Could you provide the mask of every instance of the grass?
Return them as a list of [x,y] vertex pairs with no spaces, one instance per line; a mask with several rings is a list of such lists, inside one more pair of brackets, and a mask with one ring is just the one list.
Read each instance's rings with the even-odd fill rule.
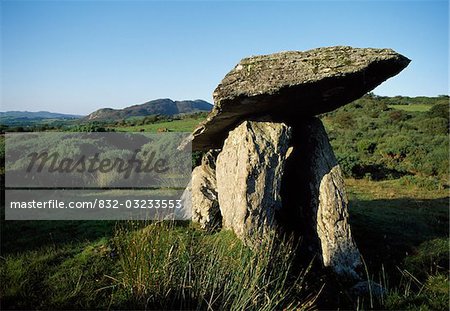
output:
[[393,180],[377,182],[366,180],[347,179],[346,183],[350,201],[350,220],[354,236],[358,245],[372,270],[379,271],[382,264],[389,264],[394,270],[396,265],[400,265],[421,243],[437,238],[444,238],[448,237],[449,214],[448,209],[448,190],[426,190],[414,185],[405,185],[399,180]]
[[391,108],[405,111],[410,112],[426,112],[430,110],[432,106],[433,105],[423,104],[412,104],[410,105],[388,105],[389,108]]
[[237,310],[248,309],[273,310],[283,307],[287,308],[306,309],[313,304],[315,297],[307,295],[303,282],[305,272],[293,269],[294,245],[290,242],[268,237],[261,245],[258,251],[249,250],[229,230],[207,235],[189,226],[165,222],[146,223],[140,222],[122,222],[118,226],[113,237],[87,242],[48,245],[31,251],[26,250],[2,256],[0,274],[2,280],[0,293],[3,308],[74,309],[106,309],[110,308],[155,309],[224,309]]
[[188,309],[221,309],[237,310],[250,309],[273,310],[283,307],[306,309],[314,300],[299,300],[297,295],[301,294],[303,274],[295,274],[292,264],[293,260],[293,247],[289,242],[277,241],[272,237],[267,238],[256,252],[245,247],[231,232],[225,231],[210,235],[205,235],[187,228],[178,228],[162,223],[156,223],[127,235],[128,239],[123,239],[124,233],[119,232],[116,240],[122,274],[118,280],[121,287],[132,293],[134,304],[151,308]]
[[[412,182],[408,176],[397,179],[380,181],[374,181],[367,179],[361,179],[347,178],[345,181],[346,188],[349,193],[351,198],[356,199],[365,199],[369,200],[378,199],[395,199],[408,198],[420,200],[423,199],[435,199],[448,197],[450,193],[448,189],[441,187],[437,184],[433,187],[422,182],[423,183]],[[430,179],[430,181],[434,181],[434,179]]]
[[441,238],[425,242],[418,247],[414,256],[409,257],[406,261],[405,268],[399,270],[401,277],[399,286],[391,289],[385,299],[384,304],[385,307],[393,310],[448,310],[450,285],[449,284],[449,238]]
[[109,237],[113,235],[116,221],[68,221],[16,221],[12,220],[4,221],[4,208],[2,208],[0,213],[1,219],[1,256],[50,247],[55,247],[67,244],[89,243],[105,237]]
[[[267,240],[257,253],[243,246],[231,232],[205,233],[186,223],[130,223],[107,221],[4,221],[4,210],[1,215],[0,298],[3,309],[222,309],[309,309],[316,305],[322,308],[370,308],[370,304],[348,304],[322,294],[317,298],[324,281],[341,290],[338,282],[333,283],[310,272],[309,267],[295,268],[293,254],[295,247],[288,241]],[[388,293],[375,307],[379,309],[402,310],[447,310],[449,298],[448,260],[449,232],[448,189],[431,179],[405,176],[398,179],[382,181],[372,181],[368,179],[345,179],[350,201],[349,210],[353,236],[367,264],[368,278],[382,284]],[[160,127],[174,131],[191,131],[202,119],[184,119],[175,121],[128,127],[114,127],[119,131],[143,131],[156,132]],[[418,109],[419,105],[396,105],[391,108],[399,109],[403,106]]]
[[107,275],[113,273],[115,267],[108,255],[105,238],[95,242],[70,244],[54,247],[46,247],[31,251],[26,251],[13,255],[3,256],[0,271],[2,281],[1,288],[1,300],[3,309],[79,309],[108,308],[110,291],[106,290],[111,283]]
[[192,132],[193,130],[203,118],[199,119],[195,118],[186,118],[186,119],[170,121],[168,122],[159,122],[151,124],[130,126],[117,126],[113,127],[116,131],[131,132],[138,132],[142,130],[146,132],[157,132],[158,129],[165,128],[172,132]]
[[[165,223],[134,223],[90,221],[1,221],[2,244],[0,296],[3,308],[29,309],[106,309],[110,308],[155,309],[167,308],[179,309],[256,309],[263,306],[267,310],[293,307],[308,308],[312,306],[324,280],[305,274],[306,266],[303,271],[293,267],[293,245],[286,241],[267,240],[257,253],[243,246],[231,232],[205,233],[186,223],[169,224]],[[367,264],[369,278],[383,284],[388,290],[388,295],[377,306],[382,309],[403,309],[440,310],[448,299],[448,256],[448,190],[425,190],[415,184],[406,185],[400,180],[376,182],[364,179],[346,179],[350,201],[350,219],[355,240]]]
[[425,189],[415,184],[407,183],[402,179],[376,182],[364,179],[347,179],[346,183],[350,201],[349,213],[353,236],[367,264],[370,278],[381,284],[387,290],[387,294],[378,305],[379,309],[400,310],[447,310],[449,299],[449,230],[448,189]]

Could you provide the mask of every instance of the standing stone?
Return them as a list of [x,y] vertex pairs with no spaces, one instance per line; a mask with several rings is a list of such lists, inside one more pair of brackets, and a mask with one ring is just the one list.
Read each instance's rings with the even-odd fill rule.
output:
[[202,158],[202,164],[193,169],[191,182],[192,200],[192,221],[199,223],[201,228],[209,230],[220,228],[221,222],[221,218],[218,201],[216,178],[216,171],[215,173],[217,152],[210,150]]
[[282,123],[251,121],[245,121],[229,133],[222,150],[218,156],[216,166],[217,188],[219,200],[219,205],[223,220],[223,227],[234,231],[238,237],[248,244],[254,244],[266,234],[275,224],[275,211],[281,208],[280,186],[283,173],[286,155],[291,134],[290,128]]
[[357,271],[361,264],[359,251],[353,240],[348,219],[348,202],[341,170],[335,157],[324,128],[320,120],[316,118],[311,118],[303,121],[298,127],[293,129],[292,143],[294,148],[286,164],[286,174],[283,183],[282,197],[286,208],[283,212],[285,222],[290,222],[290,228],[301,231],[304,243],[319,253],[324,266],[332,268],[337,274],[347,276],[353,279],[359,279]]
[[245,243],[253,245],[276,225],[284,231],[294,233],[302,237],[302,243],[320,258],[324,266],[332,268],[337,274],[347,276],[354,280],[360,279],[358,271],[361,265],[359,252],[352,238],[348,220],[348,202],[344,187],[342,174],[321,121],[313,116],[336,109],[357,99],[373,89],[387,79],[396,75],[409,64],[410,60],[390,49],[356,48],[345,46],[335,46],[303,51],[291,51],[251,57],[241,60],[224,78],[213,93],[215,106],[207,117],[178,148],[183,149],[191,140],[193,151],[223,148],[216,161],[216,192],[213,180],[214,174],[202,168],[194,170],[193,186],[197,182],[195,193],[199,195],[196,199],[198,219],[207,219],[202,206],[209,211],[218,199],[223,227],[233,230]]

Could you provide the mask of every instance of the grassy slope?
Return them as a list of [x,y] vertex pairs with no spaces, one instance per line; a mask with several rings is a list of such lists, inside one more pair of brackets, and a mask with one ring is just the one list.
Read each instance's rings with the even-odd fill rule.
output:
[[410,112],[425,112],[430,110],[431,106],[432,105],[422,104],[412,104],[410,105],[388,105],[389,108],[391,108],[405,111]]
[[401,265],[405,258],[412,255],[414,251],[421,243],[437,238],[447,238],[449,233],[448,228],[449,221],[448,204],[448,190],[425,190],[414,185],[404,185],[397,180],[381,181],[377,182],[366,180],[347,179],[346,184],[350,202],[350,219],[354,236],[361,251],[372,271],[376,273],[381,270],[381,265],[393,268],[397,265]]
[[[107,308],[111,306],[118,308],[130,307],[130,300],[137,309],[144,307],[143,302],[130,296],[129,288],[124,285],[123,279],[124,265],[114,243],[116,222],[79,222],[75,221],[59,222],[33,221],[7,222],[1,220],[1,236],[2,240],[0,276],[3,281],[0,287],[0,297],[4,305],[19,308],[39,307],[44,308]],[[350,221],[352,225],[354,237],[368,265],[370,276],[378,282],[378,274],[382,266],[389,272],[390,288],[401,287],[401,279],[398,283],[397,266],[404,269],[405,263],[420,259],[425,255],[420,245],[428,241],[439,241],[448,246],[448,189],[426,189],[413,184],[409,184],[407,179],[400,179],[376,182],[365,179],[345,179],[350,200]],[[414,294],[411,298],[401,295],[385,306],[396,309],[403,309],[423,304],[428,305],[430,300],[448,299],[448,292],[443,284],[448,284],[448,279],[438,276],[430,286],[421,291],[421,296],[426,295],[424,302],[416,302],[418,295]],[[154,132],[159,128],[165,127],[172,131],[191,131],[200,120],[195,118],[140,126],[115,128],[118,130],[139,132],[141,128]],[[212,238],[194,229],[181,226],[178,230],[177,239],[184,239],[186,234],[200,236],[200,241]],[[133,231],[119,231],[121,240],[132,241]],[[235,244],[234,239],[227,237],[224,246]],[[432,262],[424,265],[433,266]],[[441,304],[431,309],[438,309]]]
[[[159,229],[153,230],[151,236],[145,237],[136,236],[131,229],[115,231],[116,222],[97,222],[69,221],[65,222],[37,221],[7,222],[2,221],[2,266],[0,270],[2,280],[1,297],[5,306],[13,306],[27,308],[39,305],[43,308],[66,308],[70,307],[87,308],[107,308],[110,303],[117,308],[122,308],[131,304],[138,308],[143,307],[143,302],[128,294],[127,289],[151,291],[150,284],[140,284],[134,272],[130,272],[130,264],[124,264],[123,258],[136,258],[138,267],[143,268],[148,259],[135,255],[148,253],[140,248],[147,244],[162,249],[157,243],[162,243],[153,240],[143,243],[142,239],[154,238],[159,235]],[[387,268],[391,284],[397,284],[394,275],[397,266],[402,266],[405,258],[412,258],[421,242],[448,237],[448,213],[446,205],[446,190],[423,191],[415,186],[405,187],[396,181],[376,182],[364,180],[346,179],[350,200],[350,216],[354,237],[368,265],[370,276],[378,281],[378,273],[382,265]],[[210,240],[213,236],[182,225],[169,237],[170,241],[183,241],[190,236],[196,239],[195,245]],[[218,239],[226,238],[224,246],[226,250],[237,242],[234,238],[217,235]],[[157,261],[161,263],[169,253],[165,252]],[[118,238],[121,243],[119,249],[113,240]],[[122,279],[127,275],[135,275],[130,279]],[[37,292],[49,293],[42,297]],[[180,245],[191,245],[184,241]],[[155,273],[149,269],[146,273]],[[140,278],[145,278],[145,273]]]
[[[20,252],[2,255],[0,296],[4,308],[73,309],[104,309],[111,308],[126,309],[163,308],[176,309],[205,308],[209,305],[215,309],[246,309],[261,305],[272,308],[282,305],[286,306],[309,305],[312,298],[301,298],[303,273],[292,270],[292,246],[287,243],[275,243],[271,240],[263,241],[261,247],[266,251],[253,253],[239,242],[231,232],[224,231],[214,234],[205,234],[186,224],[177,225],[154,223],[144,228],[142,223],[121,222],[113,237],[96,239],[89,242],[60,241],[31,251],[28,244]],[[11,238],[8,232],[3,232],[3,238]],[[271,287],[267,286],[269,276]],[[272,260],[278,264],[272,266]]]
[[191,132],[200,121],[199,119],[193,119],[187,118],[189,119],[171,121],[169,122],[162,122],[151,124],[132,126],[115,127],[115,131],[134,132],[138,132],[142,130],[149,132],[157,132],[158,129],[163,128],[167,128],[171,132]]

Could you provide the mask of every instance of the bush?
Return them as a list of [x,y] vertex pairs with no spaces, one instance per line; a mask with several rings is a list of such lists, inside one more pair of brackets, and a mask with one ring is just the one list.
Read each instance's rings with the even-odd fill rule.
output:
[[408,119],[409,117],[409,115],[402,111],[398,110],[393,110],[389,112],[389,117],[391,121],[396,122],[404,121]]
[[357,146],[358,152],[368,154],[373,154],[375,150],[377,145],[376,142],[366,139],[362,139],[357,142]]
[[337,114],[335,118],[335,122],[342,128],[347,129],[353,128],[354,124],[354,118],[352,114],[348,112],[342,112],[338,114]]
[[[347,177],[362,177],[367,175],[375,179],[395,178],[405,175],[432,176],[441,180],[448,179],[448,151],[449,145],[448,136],[449,130],[448,97],[427,98],[423,97],[417,98],[401,97],[389,98],[372,95],[368,95],[334,111],[326,114],[323,119],[330,138],[330,142],[343,169],[344,173]],[[407,112],[395,109],[386,108],[385,105],[395,105],[398,104],[407,105],[422,104],[432,108],[428,111],[415,111]]]
[[342,154],[344,155],[337,154],[337,160],[342,170],[344,176],[347,177],[357,177],[356,174],[357,169],[360,165],[360,163],[357,157],[353,155],[349,154]]
[[442,103],[437,104],[433,105],[427,113],[427,115],[428,117],[433,118],[437,117],[447,119],[449,118],[450,110],[448,100],[447,100]]
[[421,121],[419,126],[421,130],[425,133],[427,133],[433,135],[445,135],[449,133],[449,125],[448,118],[438,117],[434,117],[432,118],[428,118],[422,121]]

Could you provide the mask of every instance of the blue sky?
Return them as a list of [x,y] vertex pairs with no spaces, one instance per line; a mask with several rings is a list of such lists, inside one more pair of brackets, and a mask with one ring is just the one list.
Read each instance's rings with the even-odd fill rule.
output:
[[242,57],[288,50],[305,50],[321,46],[348,45],[359,47],[389,47],[413,60],[408,68],[376,89],[375,94],[382,95],[434,96],[448,93],[449,14],[448,1],[263,1],[192,2],[188,1],[1,1],[1,111],[10,110],[46,111],[86,114],[103,107],[120,108],[158,98],[212,100],[212,92],[223,77]]

